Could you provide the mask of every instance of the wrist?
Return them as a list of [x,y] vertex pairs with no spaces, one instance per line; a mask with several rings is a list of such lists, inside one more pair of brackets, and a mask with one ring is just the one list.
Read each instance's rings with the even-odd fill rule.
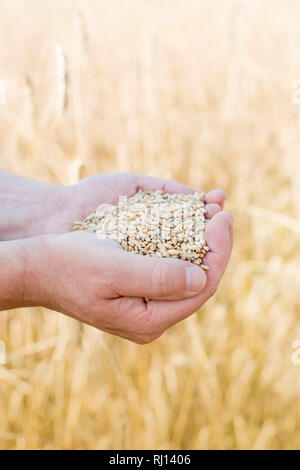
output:
[[33,306],[46,306],[45,291],[45,287],[47,280],[45,277],[47,273],[47,258],[46,260],[44,245],[48,236],[42,236],[19,240],[0,242],[0,310],[5,310]]
[[24,307],[28,305],[24,299],[26,264],[26,250],[23,240],[16,240],[18,241],[4,242],[0,242],[0,309],[3,310]]
[[47,224],[47,219],[59,206],[63,192],[67,189],[62,186],[37,182],[18,177],[13,176],[13,179],[7,176],[7,181],[1,186],[0,199],[0,212],[1,216],[0,225],[0,240],[4,241],[11,240],[16,240],[31,237],[42,234]]
[[53,244],[55,246],[56,240],[60,235],[43,235],[23,240],[24,250],[24,273],[23,306],[40,306],[51,309],[55,309],[56,305],[53,301],[53,295],[55,292],[55,285],[56,279],[55,264],[53,267],[53,257],[55,261],[56,255],[51,256],[51,248]]
[[23,248],[23,306],[44,306],[43,290],[45,273],[47,272],[47,260],[45,254],[46,250],[45,249],[46,240],[48,236],[40,236],[29,238],[22,240]]

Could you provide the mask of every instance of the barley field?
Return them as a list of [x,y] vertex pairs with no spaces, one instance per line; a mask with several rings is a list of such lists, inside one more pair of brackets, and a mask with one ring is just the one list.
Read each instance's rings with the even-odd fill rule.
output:
[[292,0],[81,0],[2,0],[0,7],[0,155],[1,167],[19,174],[48,182],[71,184],[90,174],[115,171],[135,172],[175,179],[205,191],[215,187],[223,188],[227,194],[227,208],[235,218],[235,246],[230,264],[216,296],[198,313],[171,329],[154,343],[139,346],[100,332],[54,312],[40,308],[9,311],[0,313],[0,340],[6,343],[7,364],[0,366],[0,449],[300,449],[300,103],[300,3]]

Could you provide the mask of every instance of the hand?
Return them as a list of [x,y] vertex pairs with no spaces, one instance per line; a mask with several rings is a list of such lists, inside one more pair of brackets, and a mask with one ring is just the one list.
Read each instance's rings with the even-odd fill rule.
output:
[[[147,343],[158,337],[169,327],[197,311],[216,290],[229,259],[232,247],[232,217],[224,211],[213,216],[206,229],[206,239],[211,251],[205,256],[210,269],[206,274],[200,267],[181,260],[145,257],[124,251],[118,244],[110,240],[100,240],[93,234],[81,232],[37,237],[25,241],[27,262],[24,295],[24,303],[28,305],[40,305],[61,312],[99,329],[141,344]],[[87,210],[95,202],[99,203],[99,196],[93,201],[93,184],[95,189],[105,185],[105,181],[96,177],[89,188],[81,189],[86,196],[83,205]],[[121,192],[127,191],[130,196],[137,188],[136,183],[129,183],[126,176],[114,176],[124,182],[119,187]],[[103,202],[116,202],[119,190],[114,190],[111,198],[105,198],[105,191],[97,193],[103,198]],[[167,183],[166,191],[177,189],[176,183]],[[142,187],[148,189],[149,178]],[[157,189],[152,179],[151,184],[152,189]],[[145,302],[144,298],[150,298],[150,302]]]
[[[65,233],[71,231],[73,222],[78,220],[82,220],[89,214],[95,211],[98,206],[103,203],[117,204],[119,200],[119,196],[125,196],[129,197],[135,194],[139,189],[146,190],[164,190],[171,193],[193,193],[195,190],[184,185],[173,181],[133,174],[116,174],[95,175],[82,180],[76,185],[67,187],[47,185],[46,196],[43,192],[43,198],[40,209],[41,215],[32,220],[26,236],[55,233]],[[220,210],[224,202],[225,196],[224,192],[220,190],[213,190],[207,194],[206,201],[207,217],[211,217]]]

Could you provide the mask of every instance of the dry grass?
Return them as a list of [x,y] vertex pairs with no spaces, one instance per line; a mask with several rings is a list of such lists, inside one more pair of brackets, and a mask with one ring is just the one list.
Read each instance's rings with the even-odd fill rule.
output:
[[228,192],[228,207],[235,216],[236,240],[232,261],[218,293],[200,313],[172,329],[155,343],[141,347],[98,332],[53,312],[39,309],[2,312],[0,316],[0,339],[6,341],[9,354],[7,366],[0,366],[0,448],[162,448],[241,449],[248,448],[283,449],[300,447],[300,367],[291,363],[292,342],[300,337],[300,298],[299,249],[300,185],[299,140],[300,112],[295,89],[300,76],[299,2],[279,0],[267,1],[123,0],[99,1],[2,0],[0,26],[0,78],[5,104],[0,105],[0,154],[3,167],[21,174],[64,184],[73,183],[88,174],[109,171],[133,171],[174,178],[204,190],[219,186]]

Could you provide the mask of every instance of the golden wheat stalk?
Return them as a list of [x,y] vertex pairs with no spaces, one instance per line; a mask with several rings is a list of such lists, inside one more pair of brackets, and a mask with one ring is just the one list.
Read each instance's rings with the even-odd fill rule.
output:
[[56,43],[55,50],[55,56],[56,62],[55,60],[56,72],[56,88],[57,92],[56,97],[56,107],[58,116],[61,116],[66,110],[68,106],[68,95],[69,81],[68,62],[67,57],[61,45]]

